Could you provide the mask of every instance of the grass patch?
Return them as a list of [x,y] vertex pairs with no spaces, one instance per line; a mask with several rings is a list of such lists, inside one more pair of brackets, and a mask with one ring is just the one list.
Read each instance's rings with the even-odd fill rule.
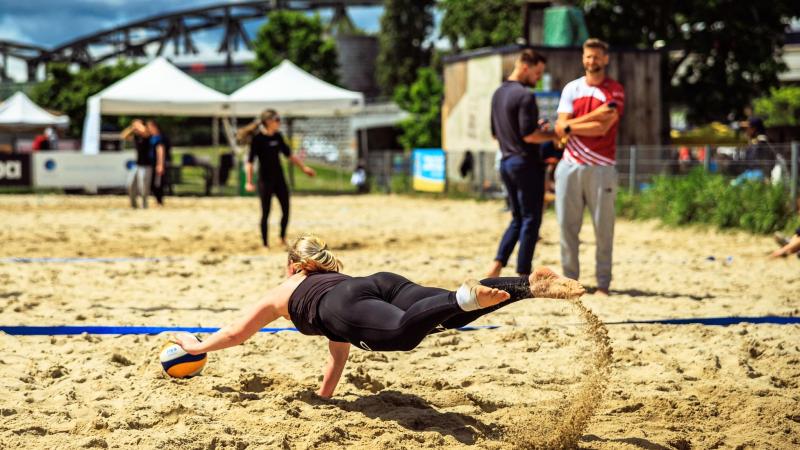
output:
[[632,219],[659,219],[668,225],[707,224],[723,229],[740,229],[759,234],[763,234],[784,230],[794,229],[800,222],[797,215],[792,211],[792,204],[794,200],[790,198],[788,187],[784,185],[772,185],[757,181],[748,181],[735,186],[731,184],[731,179],[722,175],[706,173],[702,168],[697,168],[685,176],[657,176],[648,189],[638,194],[621,191],[617,198],[617,211],[620,216]]

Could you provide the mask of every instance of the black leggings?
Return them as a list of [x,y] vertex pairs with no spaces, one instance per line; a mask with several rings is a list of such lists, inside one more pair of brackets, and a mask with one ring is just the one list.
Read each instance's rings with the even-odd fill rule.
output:
[[264,246],[268,247],[268,218],[271,206],[272,194],[276,195],[281,206],[282,213],[281,224],[281,238],[285,240],[289,216],[289,191],[285,182],[282,178],[271,182],[266,182],[261,179],[258,182],[258,192],[260,199],[262,211],[260,226],[262,241]]
[[366,277],[355,277],[342,282],[324,296],[319,304],[319,318],[329,337],[339,337],[341,342],[349,342],[366,350],[381,351],[406,351],[415,348],[427,335],[447,329],[460,328],[487,314],[516,301],[531,297],[527,278],[513,277],[484,279],[482,285],[504,290],[512,294],[510,299],[492,307],[466,312],[458,306],[454,292],[439,288],[420,286],[397,274],[385,272],[380,272]]
[[167,184],[168,169],[165,167],[164,171],[161,176],[155,174],[155,170],[152,178],[152,182],[151,191],[155,197],[158,204],[163,206],[164,204],[165,185]]

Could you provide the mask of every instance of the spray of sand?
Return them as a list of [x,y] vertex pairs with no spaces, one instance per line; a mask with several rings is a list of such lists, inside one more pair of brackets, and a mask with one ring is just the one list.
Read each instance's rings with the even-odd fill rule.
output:
[[[560,407],[558,416],[551,417],[555,420],[554,426],[542,436],[541,419],[534,411],[524,411],[511,429],[507,432],[506,440],[516,448],[529,449],[566,449],[577,448],[579,440],[601,402],[608,383],[611,369],[612,353],[607,329],[600,319],[580,301],[579,297],[584,292],[577,293],[574,285],[564,284],[563,278],[557,278],[558,282],[552,285],[548,293],[540,286],[540,293],[557,294],[547,296],[553,298],[561,298],[571,303],[578,311],[585,324],[585,336],[590,341],[592,350],[587,366],[587,376],[576,394],[570,398]],[[532,278],[532,292],[538,297],[536,284]]]

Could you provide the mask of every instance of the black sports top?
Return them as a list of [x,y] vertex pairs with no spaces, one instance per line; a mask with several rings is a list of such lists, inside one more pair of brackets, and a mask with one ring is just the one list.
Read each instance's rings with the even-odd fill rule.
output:
[[252,164],[257,157],[259,161],[259,179],[270,182],[277,182],[284,181],[283,171],[280,164],[279,152],[284,154],[287,158],[291,156],[291,150],[285,141],[281,133],[277,132],[270,136],[260,132],[252,138],[250,149],[247,161]]
[[137,156],[137,160],[136,162],[138,166],[154,166],[154,152],[151,151],[150,139],[148,137],[144,137],[134,134],[134,140]]
[[338,341],[342,340],[326,330],[319,321],[318,312],[319,303],[326,294],[344,280],[352,278],[350,276],[336,272],[317,272],[309,275],[299,284],[290,297],[288,306],[290,318],[300,333],[307,335],[323,335],[332,340]]

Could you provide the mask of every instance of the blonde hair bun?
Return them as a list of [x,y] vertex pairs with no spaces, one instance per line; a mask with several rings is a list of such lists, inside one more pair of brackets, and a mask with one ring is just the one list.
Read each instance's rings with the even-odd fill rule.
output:
[[294,240],[289,250],[289,261],[296,272],[303,271],[308,273],[321,272],[339,272],[343,266],[341,262],[328,248],[327,244],[322,239],[315,235],[311,234],[303,234]]

